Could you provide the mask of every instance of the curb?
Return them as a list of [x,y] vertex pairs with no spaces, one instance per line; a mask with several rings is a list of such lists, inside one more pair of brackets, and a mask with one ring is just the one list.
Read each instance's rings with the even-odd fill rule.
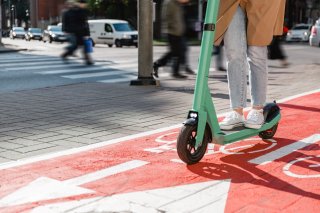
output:
[[3,53],[17,52],[21,51],[25,51],[28,49],[0,49],[0,54]]

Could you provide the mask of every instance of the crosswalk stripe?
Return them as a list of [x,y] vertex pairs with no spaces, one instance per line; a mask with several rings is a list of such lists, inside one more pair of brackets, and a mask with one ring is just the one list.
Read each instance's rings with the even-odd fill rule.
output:
[[[138,59],[130,59],[126,60],[120,59],[115,61],[113,60],[97,60],[94,65],[88,66],[84,64],[83,59],[79,58],[70,58],[67,63],[63,62],[61,58],[52,56],[28,55],[24,55],[22,56],[17,54],[15,55],[6,55],[6,57],[2,57],[0,61],[2,69],[0,70],[5,72],[12,71],[31,71],[31,72],[43,75],[58,75],[62,78],[73,79],[75,80],[80,79],[86,79],[97,82],[102,83],[114,83],[127,82],[136,78],[137,78],[138,68]],[[94,79],[99,77],[99,79]]]
[[42,74],[55,74],[72,73],[81,72],[90,71],[94,71],[110,69],[111,70],[125,68],[133,68],[133,70],[136,66],[137,65],[129,64],[128,65],[124,65],[114,66],[116,65],[108,66],[98,66],[86,67],[75,69],[71,69],[57,70],[45,71],[41,72],[37,72],[37,73]]
[[118,78],[114,79],[102,80],[96,82],[105,83],[114,83],[127,82],[133,80],[137,78],[137,76],[129,75],[127,75],[122,78]]
[[[20,65],[24,65],[21,67],[17,67],[17,65],[15,62],[14,64],[2,65],[2,66],[7,68],[9,70],[23,70],[27,68],[29,69],[34,68],[36,68],[40,65],[35,65],[35,62],[27,62]],[[42,62],[41,65],[50,65],[54,66],[56,64],[62,64],[62,62],[58,61],[48,61],[46,62]]]
[[[40,69],[45,69],[49,68],[51,69],[62,68],[67,67],[66,64],[62,63],[58,63],[60,64],[48,64],[44,66],[30,66],[23,68],[13,69],[15,68],[5,68],[8,70],[23,70],[27,68],[27,69],[31,69],[35,70]],[[86,65],[77,63],[71,63],[73,64],[68,64],[69,67],[72,68],[84,67]],[[41,65],[43,65],[42,63]]]
[[36,61],[40,61],[38,62],[45,61],[50,61],[50,60],[54,61],[58,61],[60,59],[49,57],[47,58],[6,58],[8,59],[1,58],[0,61],[2,63],[13,63],[11,62],[17,63],[21,63],[30,62],[31,59],[33,63]]
[[[47,69],[47,68],[51,69],[60,68],[60,67],[65,68],[69,68],[84,67],[88,67],[82,63],[77,62],[68,62],[67,64],[61,61],[58,61],[54,63],[50,62],[46,63],[41,63],[40,65],[34,65],[34,63],[31,64],[35,66],[25,66],[26,64],[25,65],[24,63],[24,67],[12,68],[6,68],[6,70],[20,70],[31,69],[35,70],[40,69]],[[109,62],[106,62],[102,63],[98,63],[95,65],[107,65],[111,63]],[[41,66],[44,65],[45,64],[45,66]]]
[[120,75],[126,73],[131,73],[126,70],[120,70],[116,71],[100,72],[93,73],[77,74],[73,75],[69,75],[61,76],[62,77],[72,79],[77,79],[84,78],[97,77],[110,76],[120,74]]

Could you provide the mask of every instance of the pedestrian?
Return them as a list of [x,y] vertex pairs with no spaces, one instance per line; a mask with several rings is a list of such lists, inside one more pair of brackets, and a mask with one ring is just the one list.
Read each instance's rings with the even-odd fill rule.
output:
[[187,9],[188,5],[187,3],[189,2],[186,2],[183,6],[183,10],[185,25],[186,27],[185,32],[182,39],[182,44],[183,48],[181,48],[181,55],[183,55],[182,59],[181,60],[181,64],[184,65],[185,72],[189,74],[195,74],[195,73],[191,68],[189,62],[188,56],[189,50],[190,49],[188,43],[187,34],[188,18],[188,14]]
[[289,64],[287,60],[287,56],[285,53],[281,43],[282,43],[283,38],[286,34],[287,33],[287,29],[285,26],[283,29],[283,35],[281,36],[274,36],[272,41],[270,45],[268,45],[268,59],[273,60],[280,60],[280,62],[281,66],[285,68],[289,66]]
[[187,40],[187,38],[185,37],[182,38],[182,43],[181,54],[182,56],[181,63],[184,67],[186,73],[191,74],[195,74],[195,72],[191,69],[188,58],[189,46]]
[[153,75],[158,78],[158,71],[159,67],[165,66],[170,61],[172,61],[172,72],[173,70],[172,76],[176,78],[186,78],[186,76],[179,73],[180,69],[180,66],[184,60],[185,54],[184,38],[186,26],[185,26],[183,6],[182,4],[189,2],[189,0],[165,0],[163,4],[162,11],[162,15],[163,29],[167,36],[169,44],[169,51],[163,55],[160,59],[153,63],[153,68],[154,70]]
[[66,50],[61,56],[64,61],[66,61],[68,56],[73,55],[80,45],[83,51],[84,59],[87,65],[92,65],[93,63],[90,55],[88,49],[91,49],[85,46],[86,43],[87,45],[90,37],[90,33],[88,21],[88,12],[86,9],[86,0],[67,0],[68,9],[63,13],[62,18],[62,30],[67,34],[69,41],[70,45],[66,47]]
[[[227,64],[227,69],[231,111],[227,115],[220,124],[220,128],[224,130],[229,130],[235,127],[244,125],[246,128],[259,129],[264,124],[263,107],[266,103],[267,83],[267,47],[270,43],[274,35],[282,35],[284,16],[285,0],[225,0],[220,2],[219,14],[218,21],[216,25],[215,42],[217,46],[223,38],[226,52]],[[246,106],[247,98],[247,69],[249,72],[249,78],[251,97],[251,108],[246,118],[244,119],[243,110]]]
[[220,45],[216,46],[214,44],[214,50],[212,54],[213,56],[214,54],[215,60],[215,64],[217,72],[218,71],[226,71],[225,64],[225,60],[224,51],[223,40],[222,43]]

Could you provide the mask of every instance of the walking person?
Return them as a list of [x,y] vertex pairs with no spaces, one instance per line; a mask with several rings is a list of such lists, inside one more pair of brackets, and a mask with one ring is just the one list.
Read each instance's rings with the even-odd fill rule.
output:
[[85,45],[86,40],[90,38],[90,33],[88,21],[88,12],[86,9],[86,0],[67,0],[68,8],[63,14],[62,17],[62,30],[67,34],[69,41],[70,45],[66,47],[66,50],[61,56],[64,61],[66,61],[68,56],[73,55],[76,50],[77,50],[79,46],[82,46],[83,50],[84,59],[87,65],[92,65],[93,63],[91,58]]
[[212,54],[213,56],[214,54],[215,60],[215,64],[217,72],[218,71],[226,71],[225,64],[224,50],[223,41],[222,42],[220,45],[216,46],[214,44],[214,50]]
[[185,33],[186,26],[185,26],[183,6],[182,4],[186,3],[190,0],[165,0],[163,4],[162,10],[162,14],[163,30],[167,34],[169,45],[169,51],[165,54],[152,65],[154,70],[153,75],[158,78],[158,71],[159,67],[165,66],[170,61],[172,61],[172,72],[173,70],[172,76],[175,78],[186,78],[185,75],[180,74],[180,67],[185,57],[184,52],[185,50],[183,38]]
[[196,73],[191,69],[188,58],[189,47],[186,36],[185,35],[182,39],[182,45],[181,52],[182,50],[181,54],[182,56],[181,63],[184,67],[185,72],[188,74],[192,74],[192,75]]
[[[246,128],[258,129],[264,124],[263,107],[266,103],[267,85],[267,47],[272,40],[273,35],[282,35],[284,16],[285,0],[225,0],[220,2],[219,14],[220,18],[217,24],[215,38],[217,46],[223,38],[225,47],[227,60],[227,68],[229,91],[231,112],[220,122],[220,128],[224,130],[229,130],[235,127],[244,125]],[[246,107],[247,97],[247,71],[249,71],[249,77],[251,97],[251,108],[245,120],[242,110]]]
[[181,63],[184,67],[185,72],[188,74],[195,74],[195,73],[191,68],[189,62],[188,56],[189,50],[190,49],[189,46],[187,36],[188,17],[187,6],[188,6],[187,3],[189,2],[186,2],[183,6],[183,10],[185,25],[186,27],[185,32],[182,38],[182,44],[181,55],[183,55],[182,60],[181,58]]
[[287,60],[287,56],[284,51],[281,43],[286,34],[288,30],[284,25],[283,31],[283,35],[281,36],[274,36],[272,41],[270,45],[268,45],[268,59],[273,60],[280,60],[280,63],[283,68],[285,68],[289,66],[289,64]]

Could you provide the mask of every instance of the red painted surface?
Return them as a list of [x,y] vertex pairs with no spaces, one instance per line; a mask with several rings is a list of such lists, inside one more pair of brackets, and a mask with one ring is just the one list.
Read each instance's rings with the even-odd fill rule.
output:
[[[282,212],[320,212],[320,178],[297,178],[286,175],[283,171],[283,167],[297,158],[312,157],[309,161],[302,161],[295,164],[291,167],[293,173],[309,175],[315,175],[320,174],[320,166],[310,167],[310,165],[320,164],[319,141],[266,165],[257,165],[247,162],[250,160],[320,132],[320,93],[315,93],[280,104],[282,116],[275,139],[278,143],[273,148],[260,152],[271,145],[271,142],[263,141],[257,137],[253,140],[234,143],[224,147],[228,149],[250,144],[251,147],[240,148],[232,150],[233,154],[226,154],[219,152],[205,156],[200,163],[190,166],[180,163],[172,162],[171,159],[178,159],[173,141],[177,138],[178,129],[135,139],[125,142],[111,145],[93,150],[13,168],[0,170],[0,199],[33,181],[39,177],[43,176],[63,181],[69,179],[109,167],[135,159],[150,162],[148,165],[80,186],[97,192],[95,193],[52,200],[48,200],[0,209],[0,212],[15,212],[28,211],[36,206],[64,201],[138,191],[161,188],[214,180],[231,179],[231,187],[229,191],[225,212],[243,211],[248,212]],[[144,149],[157,148],[164,151],[160,153],[149,152]],[[162,141],[171,141],[171,144],[159,143],[154,140],[161,136]],[[161,149],[164,145],[172,150]],[[219,151],[218,144],[213,150]]]

